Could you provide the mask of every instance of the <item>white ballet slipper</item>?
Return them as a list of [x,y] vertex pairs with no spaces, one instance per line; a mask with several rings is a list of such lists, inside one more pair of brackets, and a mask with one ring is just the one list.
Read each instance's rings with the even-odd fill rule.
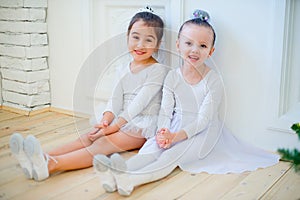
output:
[[47,179],[49,176],[48,164],[49,156],[44,156],[44,155],[43,151],[39,142],[33,135],[28,135],[24,141],[24,150],[31,162],[33,167],[32,174],[33,178],[37,181],[41,181]]
[[125,160],[117,153],[116,153],[111,156],[111,160],[112,170],[114,176],[117,184],[118,193],[123,196],[130,196],[134,188],[134,187],[130,181],[130,176],[127,172],[127,166]]
[[111,165],[111,161],[110,160],[107,156],[100,154],[96,155],[95,155],[93,159],[93,166],[95,171],[98,175],[100,177],[100,181],[105,191],[111,193],[116,191],[117,189],[115,180],[113,175],[110,169]]
[[22,135],[18,133],[14,133],[10,138],[9,145],[10,143],[10,149],[13,155],[18,161],[22,169],[24,174],[25,174],[26,178],[31,179],[33,178],[32,173],[33,166],[29,158],[24,151],[24,139]]

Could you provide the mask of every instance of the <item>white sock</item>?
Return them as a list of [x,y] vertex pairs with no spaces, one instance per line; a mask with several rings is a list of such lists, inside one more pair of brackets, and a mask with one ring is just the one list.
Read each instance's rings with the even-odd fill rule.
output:
[[177,163],[173,163],[163,157],[160,158],[145,167],[137,170],[129,171],[125,161],[119,154],[115,154],[111,156],[112,167],[114,168],[113,174],[117,183],[118,193],[123,196],[129,196],[132,192],[135,186],[137,186],[158,180],[163,178],[169,174],[177,167]]
[[93,159],[93,166],[95,171],[100,178],[100,181],[102,185],[106,192],[111,192],[109,193],[116,191],[116,183],[113,175],[110,169],[111,165],[111,161],[110,160],[107,156],[100,154],[96,155],[95,155]]
[[118,192],[120,195],[125,196],[129,196],[133,190],[134,188],[134,187],[129,180],[129,175],[127,172],[127,166],[125,160],[118,154],[116,153],[111,156],[111,162],[113,173],[114,176],[117,184]]

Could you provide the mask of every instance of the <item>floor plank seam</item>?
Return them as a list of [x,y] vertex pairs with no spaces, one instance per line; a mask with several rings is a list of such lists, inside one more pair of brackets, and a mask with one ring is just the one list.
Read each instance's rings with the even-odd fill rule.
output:
[[[279,178],[271,185],[270,186],[266,191],[265,189],[265,192],[257,199],[263,199],[267,195],[269,191],[271,191],[273,187],[279,183],[286,175],[289,171],[290,170],[292,170],[292,166],[290,165],[284,172],[280,177],[281,178]],[[286,162],[285,160],[284,162]]]

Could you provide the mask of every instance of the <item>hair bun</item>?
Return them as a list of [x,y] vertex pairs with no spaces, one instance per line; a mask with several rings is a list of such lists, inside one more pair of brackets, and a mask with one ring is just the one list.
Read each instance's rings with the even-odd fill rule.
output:
[[203,21],[204,21],[208,22],[210,19],[210,18],[209,14],[205,11],[198,9],[196,9],[193,13],[193,17],[191,18],[195,19],[199,19],[198,18],[202,20]]

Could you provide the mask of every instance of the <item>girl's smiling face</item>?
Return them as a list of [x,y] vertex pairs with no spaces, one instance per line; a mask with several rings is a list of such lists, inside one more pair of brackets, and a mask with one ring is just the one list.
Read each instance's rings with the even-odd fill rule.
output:
[[138,20],[140,21],[135,22],[132,27],[128,35],[128,48],[134,60],[138,62],[141,61],[145,61],[152,57],[153,53],[158,50],[157,49],[159,45],[157,37],[155,31],[155,29],[146,25],[145,24],[142,20]]
[[191,65],[195,67],[200,66],[201,66],[208,57],[212,54],[214,50],[213,43],[213,33],[211,29],[207,27],[201,26],[194,24],[185,24],[176,43],[177,48],[180,54],[184,61],[185,66],[186,65]]

